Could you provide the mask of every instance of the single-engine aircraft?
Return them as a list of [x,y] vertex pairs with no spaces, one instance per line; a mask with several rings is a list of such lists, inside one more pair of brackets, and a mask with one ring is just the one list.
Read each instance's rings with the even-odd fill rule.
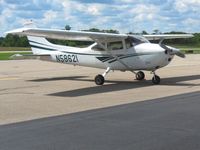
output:
[[[94,80],[97,85],[104,85],[105,77],[111,70],[130,71],[135,74],[137,80],[143,80],[145,77],[144,70],[153,72],[153,76],[152,81],[155,85],[160,83],[160,77],[155,73],[157,69],[161,68],[167,65],[171,62],[175,55],[184,58],[185,56],[180,50],[163,44],[163,40],[167,39],[184,38],[189,38],[194,36],[191,34],[173,34],[151,35],[140,35],[119,34],[105,33],[91,32],[64,30],[53,29],[31,28],[23,28],[17,29],[7,32],[7,34],[16,34],[22,36],[27,36],[30,45],[32,49],[33,55],[39,56],[41,60],[45,60],[50,61],[67,64],[77,65],[98,68],[105,69],[105,72],[96,76]],[[64,40],[87,41],[92,41],[95,43],[85,48],[80,48],[54,44],[49,42],[46,38],[60,39]],[[158,44],[151,43],[150,40],[159,40]]]

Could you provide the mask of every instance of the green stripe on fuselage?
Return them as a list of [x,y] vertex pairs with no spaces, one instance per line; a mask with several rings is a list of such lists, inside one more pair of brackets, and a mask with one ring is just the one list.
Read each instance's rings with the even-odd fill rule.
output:
[[[43,46],[50,46],[48,45],[33,41],[28,41],[36,44],[40,44],[41,46],[38,46],[31,44],[30,43],[31,47],[37,48],[42,50],[55,51],[59,51],[59,52],[72,54],[83,55],[95,56],[96,58],[104,63],[105,62],[112,63],[117,61],[117,58],[114,57],[110,55],[106,54],[94,54],[78,53],[64,51],[60,51],[54,48],[50,48],[44,47]],[[144,53],[146,54],[142,53],[143,54],[139,53],[133,53],[135,54],[130,54],[124,55],[120,54],[115,57],[118,57],[121,61],[121,59],[125,59],[126,58],[140,56],[145,55],[149,55],[153,53]]]

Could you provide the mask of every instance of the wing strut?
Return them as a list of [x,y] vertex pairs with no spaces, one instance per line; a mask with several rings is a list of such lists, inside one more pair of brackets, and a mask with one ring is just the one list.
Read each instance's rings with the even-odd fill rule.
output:
[[130,67],[125,63],[116,55],[112,54],[111,51],[107,50],[109,54],[113,57],[119,62],[126,67],[127,70],[132,70],[132,68]]

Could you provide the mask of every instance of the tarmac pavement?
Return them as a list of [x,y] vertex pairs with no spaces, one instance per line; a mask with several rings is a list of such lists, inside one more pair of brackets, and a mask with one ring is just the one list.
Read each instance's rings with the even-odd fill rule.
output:
[[0,126],[0,149],[3,150],[65,150],[63,149],[72,150],[139,150],[199,150],[200,148],[200,91],[188,93],[172,96],[134,103],[88,111],[48,118]]
[[142,81],[136,81],[134,76],[135,75],[129,72],[110,72],[106,77],[106,81],[104,86],[96,86],[93,80],[97,74],[104,72],[103,70],[92,68],[79,67],[35,60],[24,60],[2,61],[0,63],[0,125],[42,118],[56,116],[78,112],[126,104],[137,102],[146,101],[153,99],[200,91],[200,55],[187,55],[187,59],[183,59],[176,57],[170,65],[157,71],[157,73],[161,78],[161,85],[152,85],[151,79],[153,75],[146,71],[146,80]]

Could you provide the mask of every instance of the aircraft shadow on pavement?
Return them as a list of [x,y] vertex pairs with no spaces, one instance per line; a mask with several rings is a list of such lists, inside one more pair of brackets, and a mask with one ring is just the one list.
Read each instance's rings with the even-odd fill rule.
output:
[[[106,80],[105,85],[101,86],[96,86],[94,83],[94,86],[90,87],[83,88],[70,90],[66,91],[59,92],[50,94],[48,94],[52,96],[69,97],[74,97],[90,95],[102,93],[112,92],[125,90],[132,89],[140,88],[144,87],[153,86],[155,85],[152,85],[151,80],[135,81],[134,82],[130,81],[118,81]],[[200,86],[200,84],[188,83],[185,82],[188,81],[196,80],[200,79],[200,75],[191,75],[189,76],[174,77],[166,78],[162,78],[161,84],[156,86],[164,86],[162,85],[171,86]],[[70,77],[64,77],[48,78],[31,80],[28,81],[37,82],[53,81],[62,80],[70,80],[79,81],[90,82],[94,82],[93,79],[88,78],[88,76],[74,76]]]
[[67,80],[76,80],[74,81],[78,80],[76,81],[81,80],[84,78],[89,77],[87,76],[71,76],[69,77],[59,77],[49,78],[45,78],[37,79],[29,80],[27,81],[36,82],[41,82],[52,81]]
[[[69,97],[74,97],[90,95],[104,93],[120,91],[125,90],[131,89],[144,87],[149,86],[148,82],[147,84],[141,82],[140,84],[138,83],[128,82],[124,82],[116,81],[115,83],[107,84],[106,84],[102,86],[97,86],[95,85],[91,87],[82,88],[80,89],[76,89],[68,91],[66,91],[50,94],[48,94],[54,96]],[[108,83],[112,82],[110,81],[106,82]]]

